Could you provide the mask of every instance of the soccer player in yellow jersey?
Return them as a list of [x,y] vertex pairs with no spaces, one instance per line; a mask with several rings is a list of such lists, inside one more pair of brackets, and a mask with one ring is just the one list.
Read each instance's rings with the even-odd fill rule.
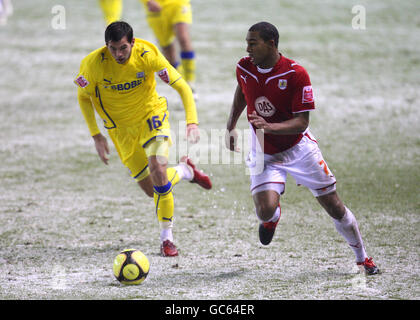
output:
[[199,139],[198,121],[195,104],[190,87],[182,77],[165,58],[155,45],[138,38],[134,38],[131,26],[125,22],[119,21],[110,24],[105,31],[105,46],[92,52],[82,60],[79,73],[74,81],[78,87],[78,100],[100,159],[108,165],[109,148],[106,139],[97,126],[95,115],[95,110],[103,120],[104,124],[122,162],[130,171],[132,176],[147,195],[154,198],[160,228],[161,252],[163,256],[175,256],[179,254],[173,242],[172,228],[173,222],[174,203],[172,188],[182,179],[197,183],[203,188],[211,189],[211,182],[208,176],[197,169],[188,157],[183,157],[177,166],[168,168],[168,152],[171,141],[167,100],[157,94],[156,87],[155,73],[165,82],[176,90],[182,99],[186,114],[188,140],[195,144]]
[[108,25],[113,22],[120,20],[121,15],[123,6],[122,0],[99,0],[99,3],[104,15],[107,25]]
[[[153,31],[162,50],[162,52],[171,64],[180,72],[191,87],[196,98],[197,97],[194,86],[195,80],[195,52],[193,48],[189,28],[192,23],[192,13],[190,0],[138,0],[143,3],[146,12],[146,16],[148,24]],[[180,63],[175,44],[175,38],[178,42],[181,51],[180,55],[182,61]]]

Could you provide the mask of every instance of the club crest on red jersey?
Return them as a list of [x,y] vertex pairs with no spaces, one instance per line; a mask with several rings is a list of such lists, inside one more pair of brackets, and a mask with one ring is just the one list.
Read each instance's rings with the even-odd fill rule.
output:
[[82,76],[84,75],[81,75],[77,78],[76,78],[74,82],[79,86],[79,87],[84,88],[89,85],[89,82]]
[[270,101],[264,96],[261,96],[256,99],[254,104],[256,109],[257,113],[264,117],[269,117],[275,114],[276,109]]
[[287,85],[287,79],[279,79],[278,83],[278,87],[282,90],[286,89]]
[[159,71],[158,70],[158,75],[161,79],[163,81],[169,84],[169,75],[167,69],[165,69],[167,68],[163,69]]
[[305,86],[304,88],[303,86],[302,97],[302,103],[313,103],[314,101],[312,86]]

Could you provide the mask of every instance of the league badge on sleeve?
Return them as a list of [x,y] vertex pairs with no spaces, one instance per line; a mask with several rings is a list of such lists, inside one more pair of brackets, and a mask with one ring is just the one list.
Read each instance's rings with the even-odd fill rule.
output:
[[313,103],[314,101],[312,86],[310,85],[311,86],[307,86],[303,87],[302,98],[302,103]]
[[158,70],[158,75],[161,79],[163,81],[167,83],[168,85],[170,81],[169,78],[169,74],[166,68],[164,69],[163,69],[159,71]]
[[84,88],[89,85],[89,82],[82,76],[84,75],[80,75],[80,76],[76,78],[74,82],[79,86],[79,87]]

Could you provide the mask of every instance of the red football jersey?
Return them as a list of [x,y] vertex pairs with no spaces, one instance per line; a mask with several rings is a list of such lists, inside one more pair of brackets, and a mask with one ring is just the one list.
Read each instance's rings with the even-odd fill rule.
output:
[[[292,114],[315,109],[313,93],[309,76],[305,69],[294,61],[281,55],[276,65],[267,73],[260,72],[258,67],[251,63],[249,56],[242,58],[237,65],[236,73],[238,83],[241,88],[246,100],[247,106],[247,116],[255,111],[269,123],[277,123],[294,118]],[[297,144],[302,139],[302,134],[290,135],[282,135],[264,134],[264,144],[260,141],[261,147],[264,146],[264,153],[273,154],[286,150]],[[257,129],[253,127],[254,131]]]

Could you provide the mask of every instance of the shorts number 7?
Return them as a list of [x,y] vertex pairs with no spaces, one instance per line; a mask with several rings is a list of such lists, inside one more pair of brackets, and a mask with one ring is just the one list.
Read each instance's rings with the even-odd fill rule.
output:
[[319,163],[319,165],[323,166],[323,171],[324,169],[325,174],[329,176],[330,175],[327,165],[324,160],[321,160]]

